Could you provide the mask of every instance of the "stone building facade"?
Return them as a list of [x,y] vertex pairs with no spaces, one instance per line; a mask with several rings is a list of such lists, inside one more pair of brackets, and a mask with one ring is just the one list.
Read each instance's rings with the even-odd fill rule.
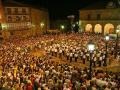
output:
[[2,1],[0,0],[1,3],[0,4],[1,19],[0,21],[1,25],[0,32],[0,37],[4,38],[5,39],[9,39],[11,37],[26,37],[39,35],[45,32],[49,29],[49,14],[47,10],[42,8],[37,9],[36,7],[34,8],[28,5],[23,4],[16,2],[12,0],[8,0],[1,2]]
[[107,34],[114,34],[116,31],[116,29],[120,29],[120,10],[119,6],[118,8],[119,4],[116,0],[116,2],[109,1],[111,2],[106,2],[106,4],[102,4],[101,2],[101,5],[98,1],[99,5],[98,4],[94,4],[94,5],[80,10],[79,12],[80,20],[80,27],[82,31],[88,32],[103,33],[104,35]]

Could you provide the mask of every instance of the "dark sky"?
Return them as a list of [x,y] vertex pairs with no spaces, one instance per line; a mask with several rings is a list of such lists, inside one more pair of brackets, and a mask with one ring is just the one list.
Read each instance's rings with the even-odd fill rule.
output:
[[44,7],[48,9],[50,14],[50,19],[67,19],[67,16],[73,14],[74,16],[75,14],[77,18],[78,16],[78,10],[85,7],[95,3],[99,1],[102,2],[107,1],[105,0],[14,0],[17,1],[21,2],[22,1],[23,3],[30,4],[38,6]]

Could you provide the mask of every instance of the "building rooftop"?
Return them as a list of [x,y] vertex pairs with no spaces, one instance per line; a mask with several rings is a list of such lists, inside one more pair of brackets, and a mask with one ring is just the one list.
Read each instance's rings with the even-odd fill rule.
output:
[[3,5],[9,7],[28,7],[37,9],[41,10],[48,11],[47,9],[40,6],[31,5],[23,3],[18,2],[13,0],[3,0]]
[[84,8],[80,9],[81,10],[90,10],[103,9],[109,9],[120,8],[120,4],[119,0],[107,0],[103,2],[99,1],[92,4]]

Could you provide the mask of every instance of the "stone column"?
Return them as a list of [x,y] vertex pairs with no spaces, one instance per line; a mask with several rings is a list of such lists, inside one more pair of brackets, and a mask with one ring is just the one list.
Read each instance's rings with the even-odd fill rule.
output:
[[116,34],[116,31],[118,24],[114,24],[114,32],[112,33]]
[[103,24],[102,27],[102,33],[104,36],[104,30],[105,24]]
[[91,24],[92,26],[92,33],[95,33],[94,28],[95,30],[95,24]]

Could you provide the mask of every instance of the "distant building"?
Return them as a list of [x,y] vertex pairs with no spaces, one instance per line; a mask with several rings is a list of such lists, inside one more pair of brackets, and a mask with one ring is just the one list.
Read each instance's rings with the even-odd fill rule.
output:
[[101,33],[106,34],[111,34],[115,33],[116,29],[120,29],[120,4],[119,0],[115,0],[111,1],[106,1],[106,3],[102,2],[97,2],[97,3],[82,9],[79,12],[80,20],[79,24],[80,22],[80,27],[82,31],[89,32]]
[[49,29],[49,15],[47,10],[42,8],[40,8],[42,9],[38,8],[28,5],[19,3],[12,0],[4,0],[3,2],[0,0],[0,13],[1,11],[0,16],[0,37],[6,39],[10,38],[11,37],[24,37],[35,36],[41,34],[45,32]]

